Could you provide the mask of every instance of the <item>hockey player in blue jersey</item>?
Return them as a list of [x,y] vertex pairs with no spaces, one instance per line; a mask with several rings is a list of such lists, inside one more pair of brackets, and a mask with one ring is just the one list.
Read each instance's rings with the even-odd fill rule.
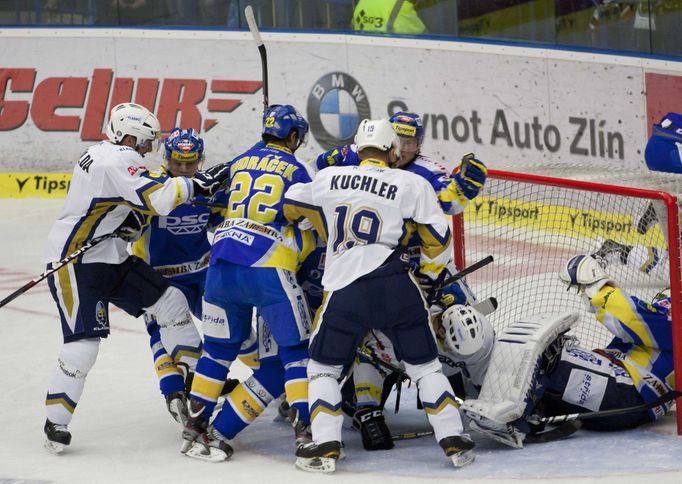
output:
[[[645,164],[649,170],[657,172],[678,174],[682,173],[682,115],[675,113],[667,113],[659,123],[653,124],[652,133],[646,145],[644,153]],[[648,245],[632,245],[607,238],[595,254],[610,261],[626,265],[655,278],[659,274],[663,274],[666,279],[669,272],[668,251],[663,247]],[[645,235],[654,225],[658,224],[666,240],[668,236],[666,219],[658,216],[667,212],[661,202],[653,201],[647,204],[642,214],[638,217],[636,229],[639,234]]]
[[[133,244],[133,255],[142,258],[181,292],[174,293],[182,304],[187,304],[192,314],[201,320],[201,305],[210,251],[210,245],[207,232],[224,220],[219,208],[212,208],[202,204],[185,203],[178,206],[165,216],[154,217],[138,239]],[[183,320],[169,321],[160,320],[153,314],[144,314],[161,392],[173,417],[180,423],[186,414],[185,387],[189,387],[202,347],[200,336],[190,314]],[[204,141],[194,129],[174,128],[164,142],[164,156],[163,172],[172,177],[180,176],[191,177],[199,170],[204,160]],[[223,191],[214,196],[215,205],[224,206],[227,200]],[[208,199],[199,194],[194,200],[205,203]]]
[[[512,324],[500,334],[491,358],[479,399],[466,401],[462,408],[472,420],[472,428],[512,447],[521,447],[528,433],[543,430],[535,425],[538,417],[629,408],[653,402],[674,390],[674,369],[669,291],[662,291],[650,304],[627,293],[605,271],[603,261],[590,255],[579,255],[570,259],[558,275],[568,286],[576,286],[589,302],[599,322],[614,336],[605,348],[589,349],[576,346],[574,338],[564,336],[571,326],[558,327],[556,332],[546,332],[545,338],[538,336],[526,318],[518,325]],[[668,412],[670,403],[613,415],[582,420],[582,427],[593,430],[622,430],[653,422]],[[550,318],[537,321],[537,328],[545,327]],[[516,350],[519,358],[512,357]]]
[[208,420],[215,406],[230,366],[237,356],[240,347],[250,334],[253,307],[257,309],[279,350],[279,355],[285,368],[284,377],[287,400],[303,423],[309,420],[308,412],[306,367],[308,358],[307,343],[311,325],[309,310],[302,290],[294,278],[300,255],[296,240],[299,229],[288,222],[281,211],[284,194],[292,184],[311,182],[313,173],[293,155],[306,139],[309,125],[292,105],[273,105],[264,114],[262,135],[265,147],[251,149],[228,162],[230,181],[226,219],[216,230],[207,277],[203,308],[204,349],[196,370],[190,395],[188,423],[183,433],[183,450],[227,458],[232,452],[221,430],[221,417],[219,412],[207,431]]
[[[454,215],[462,212],[471,199],[475,198],[482,188],[487,176],[487,169],[483,163],[471,156],[465,157],[467,168],[464,172],[460,171],[452,176],[445,167],[420,152],[424,138],[424,127],[421,119],[417,114],[408,112],[398,112],[391,116],[389,120],[400,139],[400,158],[395,166],[414,173],[426,179],[434,189],[443,210],[446,214]],[[316,169],[320,170],[330,166],[347,166],[358,165],[360,161],[355,145],[342,145],[319,155],[315,161]]]

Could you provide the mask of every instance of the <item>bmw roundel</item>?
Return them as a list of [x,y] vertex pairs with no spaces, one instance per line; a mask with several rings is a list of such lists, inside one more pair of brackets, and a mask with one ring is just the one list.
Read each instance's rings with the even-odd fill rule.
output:
[[362,119],[371,118],[370,105],[365,91],[355,78],[343,72],[333,72],[323,76],[314,85],[309,95],[307,105],[307,117],[310,123],[311,131],[317,142],[326,150],[338,145],[352,143],[358,124]]

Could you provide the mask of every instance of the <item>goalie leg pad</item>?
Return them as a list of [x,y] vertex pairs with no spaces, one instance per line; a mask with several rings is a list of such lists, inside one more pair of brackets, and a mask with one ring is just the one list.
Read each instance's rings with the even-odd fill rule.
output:
[[576,312],[560,314],[540,314],[512,324],[500,334],[493,350],[490,363],[478,399],[468,400],[463,404],[462,409],[472,420],[479,421],[483,417],[499,424],[507,424],[523,417],[533,393],[544,351],[555,339],[573,327],[577,322],[579,317]]

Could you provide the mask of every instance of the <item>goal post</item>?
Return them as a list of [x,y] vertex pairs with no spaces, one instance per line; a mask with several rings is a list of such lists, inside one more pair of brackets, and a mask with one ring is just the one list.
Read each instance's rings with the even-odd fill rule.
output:
[[[655,294],[668,287],[671,291],[671,318],[676,390],[682,390],[682,295],[680,257],[680,228],[678,198],[667,191],[491,169],[484,188],[477,198],[471,201],[463,214],[453,217],[454,255],[455,265],[460,268],[487,255],[493,255],[496,262],[467,277],[467,281],[479,298],[496,297],[500,306],[489,318],[498,332],[517,318],[541,312],[574,310],[581,314],[580,323],[574,331],[582,346],[591,348],[604,347],[613,337],[589,311],[585,299],[574,290],[567,291],[565,285],[559,281],[558,272],[572,255],[599,253],[607,262],[607,271],[625,291],[649,303]],[[682,399],[677,399],[677,433],[682,435]]]

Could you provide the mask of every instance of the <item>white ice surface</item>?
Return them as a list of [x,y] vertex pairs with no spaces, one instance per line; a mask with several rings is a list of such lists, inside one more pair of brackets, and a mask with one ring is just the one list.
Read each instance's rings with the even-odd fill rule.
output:
[[[158,389],[143,323],[117,310],[112,311],[112,335],[101,344],[98,361],[91,372],[70,428],[73,434],[72,446],[61,456],[54,456],[43,449],[44,402],[47,380],[61,345],[59,319],[44,282],[2,309],[0,315],[0,484],[49,482],[70,483],[112,483],[131,482],[160,483],[201,482],[308,483],[324,481],[365,483],[394,482],[495,482],[548,481],[626,483],[643,482],[682,483],[682,438],[675,436],[674,418],[640,430],[607,434],[581,431],[564,441],[526,446],[523,450],[508,449],[474,434],[478,455],[475,464],[460,470],[453,469],[431,437],[399,442],[392,451],[364,452],[358,434],[345,429],[347,459],[339,463],[335,477],[321,477],[294,470],[291,429],[282,422],[273,422],[273,408],[233,442],[235,454],[229,462],[210,464],[191,460],[179,454],[180,428],[168,415]],[[43,271],[40,258],[45,237],[61,206],[62,200],[1,200],[0,212],[0,299]],[[399,415],[393,415],[391,403],[388,407],[388,421],[395,433],[429,429],[424,415],[414,407],[415,393],[405,389]]]

